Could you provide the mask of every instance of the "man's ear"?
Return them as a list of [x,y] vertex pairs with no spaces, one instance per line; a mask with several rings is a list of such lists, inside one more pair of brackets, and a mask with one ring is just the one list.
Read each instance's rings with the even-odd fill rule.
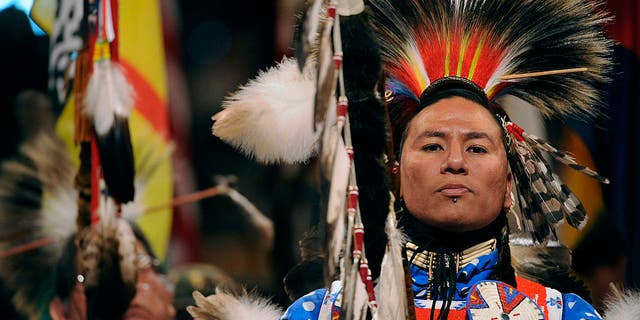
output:
[[507,180],[505,193],[504,198],[503,208],[508,209],[511,207],[513,200],[511,196],[514,181],[513,177],[512,172],[509,170],[507,174]]
[[56,297],[54,298],[53,298],[49,305],[49,313],[52,319],[53,320],[67,320],[67,314],[64,305],[61,300],[57,297]]

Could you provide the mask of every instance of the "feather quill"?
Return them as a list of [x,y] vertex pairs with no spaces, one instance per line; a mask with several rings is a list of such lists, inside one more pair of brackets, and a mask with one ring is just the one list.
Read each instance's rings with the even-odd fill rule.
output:
[[336,86],[336,82],[338,74],[334,60],[334,55],[339,53],[334,51],[332,34],[334,33],[334,18],[327,18],[323,23],[320,32],[317,51],[317,77],[314,108],[314,122],[316,125],[325,123],[325,117],[328,112],[333,112],[332,105],[335,101]]
[[260,234],[261,247],[268,250],[273,249],[274,231],[273,222],[242,194],[233,188],[228,188],[227,195],[237,204],[241,207],[252,225],[255,226]]
[[344,283],[345,283],[342,308],[341,312],[345,320],[359,320],[363,319],[362,317],[366,316],[368,307],[368,294],[365,285],[361,279],[359,273],[360,267],[359,263],[353,263],[351,265]]
[[306,63],[310,56],[312,56],[314,48],[317,48],[318,35],[322,27],[321,26],[325,18],[322,13],[326,11],[321,10],[323,7],[324,0],[311,0],[309,6],[304,12],[296,31],[295,42],[296,43],[295,47],[296,59],[298,63],[299,70],[303,71]]
[[337,147],[333,169],[327,207],[327,234],[329,235],[328,252],[328,275],[329,279],[336,279],[336,274],[341,274],[340,257],[344,256],[346,248],[346,237],[351,235],[346,231],[345,220],[345,211],[350,162],[341,138]]
[[406,319],[408,312],[407,300],[404,271],[401,251],[408,238],[395,226],[397,225],[392,196],[392,201],[390,201],[389,212],[386,223],[385,230],[388,237],[388,242],[385,254],[382,261],[381,273],[376,290],[376,296],[385,298],[378,303],[377,315],[377,319]]

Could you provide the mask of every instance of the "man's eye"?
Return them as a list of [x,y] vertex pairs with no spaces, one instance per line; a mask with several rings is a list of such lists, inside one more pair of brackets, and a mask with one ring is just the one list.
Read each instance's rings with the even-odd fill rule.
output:
[[437,144],[428,144],[430,145],[425,145],[422,149],[425,151],[429,151],[431,152],[443,150],[442,146],[441,146]]
[[472,146],[468,148],[469,151],[473,153],[485,153],[488,151],[484,148],[479,146]]

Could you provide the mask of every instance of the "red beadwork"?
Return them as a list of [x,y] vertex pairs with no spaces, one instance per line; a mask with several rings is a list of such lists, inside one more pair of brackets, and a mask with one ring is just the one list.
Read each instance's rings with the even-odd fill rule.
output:
[[354,225],[353,236],[354,240],[353,245],[353,251],[354,257],[358,257],[362,255],[362,251],[364,244],[364,227],[361,225],[356,225],[355,227]]
[[370,271],[369,272],[368,264],[366,259],[362,259],[360,262],[359,272],[361,280],[365,285],[366,287],[367,280],[367,276]]
[[336,15],[336,3],[335,1],[331,1],[328,6],[327,13],[328,13],[328,17],[332,19],[335,19]]
[[349,186],[348,189],[348,198],[349,196],[348,203],[348,209],[355,209],[357,208],[359,192],[358,193],[358,188],[354,186]]
[[341,118],[343,121],[347,114],[348,104],[348,100],[347,102],[346,98],[340,98],[338,102],[337,109],[337,117],[338,117],[340,121]]
[[351,162],[353,162],[354,151],[353,148],[354,147],[348,146],[346,147],[345,148]]
[[341,53],[335,53],[333,57],[333,61],[337,70],[340,70],[342,65],[343,58],[343,54]]

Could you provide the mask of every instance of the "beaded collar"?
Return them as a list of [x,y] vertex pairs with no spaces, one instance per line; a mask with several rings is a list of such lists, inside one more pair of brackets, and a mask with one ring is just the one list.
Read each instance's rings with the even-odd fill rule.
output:
[[[495,250],[497,241],[496,239],[491,239],[475,245],[466,249],[461,252],[452,253],[455,259],[456,265],[456,273],[465,266],[478,257],[488,254],[492,251]],[[437,261],[435,252],[427,251],[416,252],[419,247],[413,243],[407,242],[405,246],[406,254],[413,264],[428,271],[432,275],[432,270],[436,268]]]

